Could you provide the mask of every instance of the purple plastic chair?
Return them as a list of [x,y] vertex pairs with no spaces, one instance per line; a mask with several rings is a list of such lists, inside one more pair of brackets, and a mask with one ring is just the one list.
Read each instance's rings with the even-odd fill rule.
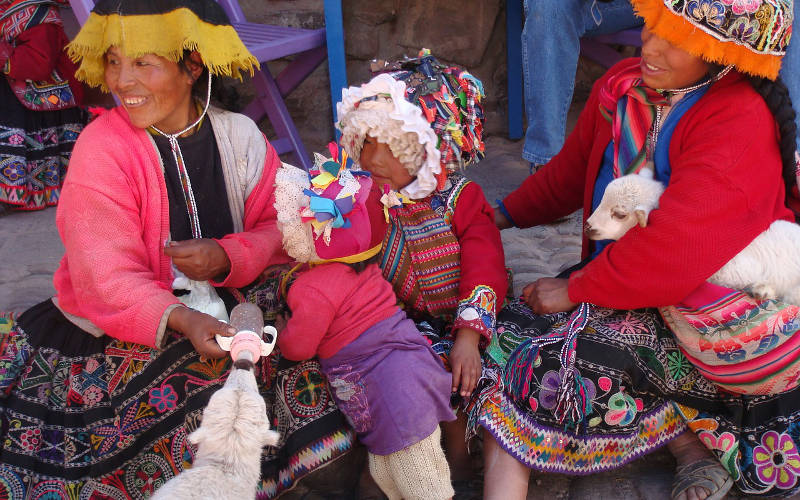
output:
[[[247,22],[237,0],[217,0],[230,19],[233,26],[246,46],[261,64],[261,70],[256,73],[253,79],[256,96],[243,112],[258,122],[265,114],[269,119],[277,137],[269,141],[279,154],[292,152],[301,166],[308,170],[312,164],[283,99],[302,82],[328,56],[325,28],[312,30]],[[344,77],[344,60],[343,40],[336,40],[334,51],[337,55],[336,61],[330,60],[331,72],[336,68],[337,72],[336,78],[331,78],[332,105],[341,98],[335,94],[347,85]],[[339,23],[330,30],[341,35],[341,0],[325,0],[326,23]],[[88,17],[96,0],[70,0],[70,5],[78,21],[82,25]],[[293,60],[275,77],[271,74],[266,62],[291,56]]]

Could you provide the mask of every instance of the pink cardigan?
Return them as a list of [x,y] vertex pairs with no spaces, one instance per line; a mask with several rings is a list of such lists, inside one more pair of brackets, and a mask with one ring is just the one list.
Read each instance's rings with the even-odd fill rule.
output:
[[[97,118],[84,129],[75,145],[57,211],[56,223],[66,251],[54,278],[57,305],[72,320],[92,333],[93,328],[118,339],[154,347],[160,346],[168,314],[179,301],[171,292],[172,273],[171,262],[162,249],[169,236],[169,207],[160,158],[148,133],[131,125],[126,112],[117,108]],[[241,287],[251,283],[266,266],[289,261],[281,248],[281,236],[276,226],[276,214],[273,206],[275,174],[280,162],[274,149],[268,144],[261,177],[244,203],[243,232],[228,235],[218,240],[231,260],[231,272],[219,286]],[[253,141],[266,139],[250,121],[247,130],[237,130],[237,135],[250,134]]]

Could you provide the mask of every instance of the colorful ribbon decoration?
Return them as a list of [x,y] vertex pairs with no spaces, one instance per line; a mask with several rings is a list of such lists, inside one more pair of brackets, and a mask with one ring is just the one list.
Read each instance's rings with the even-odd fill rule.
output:
[[390,189],[389,184],[384,184],[383,189],[384,193],[380,199],[380,201],[383,205],[383,209],[385,220],[388,224],[390,218],[389,210],[400,207],[404,204],[409,204],[414,203],[410,198],[396,191]]
[[342,217],[351,212],[353,208],[353,200],[352,196],[347,196],[339,199],[333,200],[319,196],[318,194],[305,188],[304,192],[310,199],[310,203],[309,208],[314,214],[316,221],[321,222],[326,222],[333,219],[331,226],[334,228],[345,228],[350,227],[350,222]]

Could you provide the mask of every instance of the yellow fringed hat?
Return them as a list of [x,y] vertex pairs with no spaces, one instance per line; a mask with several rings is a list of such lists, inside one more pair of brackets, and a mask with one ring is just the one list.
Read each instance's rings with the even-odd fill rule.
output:
[[100,0],[75,38],[67,47],[68,53],[72,60],[80,65],[75,75],[88,85],[106,89],[104,78],[104,55],[114,45],[128,57],[138,57],[148,54],[155,54],[177,62],[183,58],[185,50],[197,51],[211,74],[241,78],[240,71],[247,71],[252,76],[259,63],[245,46],[230,23],[223,9],[213,0]]
[[685,51],[708,62],[735,66],[739,71],[775,80],[792,33],[793,0],[630,0],[637,14],[643,18],[650,31]]

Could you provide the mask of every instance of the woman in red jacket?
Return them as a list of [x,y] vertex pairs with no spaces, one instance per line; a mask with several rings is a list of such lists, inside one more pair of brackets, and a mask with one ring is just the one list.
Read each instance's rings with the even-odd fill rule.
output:
[[80,107],[84,90],[75,78],[75,65],[69,59],[64,49],[68,41],[63,29],[57,5],[66,0],[0,0],[0,70],[5,78],[0,78],[0,161],[0,212],[7,209],[38,210],[57,204],[73,145],[86,122],[86,114]]
[[[576,127],[561,152],[502,201],[495,214],[498,227],[526,227],[551,222],[582,207],[585,218],[597,206],[610,179],[649,168],[667,187],[646,228],[635,227],[617,242],[589,246],[585,239],[583,265],[559,278],[540,279],[524,288],[524,303],[514,304],[498,314],[498,339],[488,351],[497,364],[497,384],[484,390],[479,423],[487,431],[485,485],[486,498],[524,498],[530,468],[552,472],[583,474],[616,468],[667,443],[679,463],[672,498],[721,498],[733,483],[748,495],[792,494],[800,485],[800,389],[784,376],[797,369],[797,354],[789,355],[793,362],[778,369],[757,355],[775,351],[800,325],[798,307],[765,300],[748,309],[755,318],[760,311],[784,311],[789,319],[776,328],[775,315],[767,314],[771,331],[738,338],[718,329],[704,339],[713,359],[727,367],[756,366],[765,379],[748,381],[758,388],[748,394],[730,394],[714,370],[720,365],[702,365],[670,331],[656,308],[675,305],[707,293],[705,280],[776,220],[793,220],[785,198],[796,186],[793,114],[784,85],[775,79],[791,32],[792,2],[746,2],[633,0],[644,22],[642,57],[621,62],[597,82]],[[718,304],[754,302],[737,290],[720,294]],[[763,387],[764,380],[785,384],[778,395]],[[724,334],[728,343],[714,343]],[[740,324],[752,319],[739,314]]]

